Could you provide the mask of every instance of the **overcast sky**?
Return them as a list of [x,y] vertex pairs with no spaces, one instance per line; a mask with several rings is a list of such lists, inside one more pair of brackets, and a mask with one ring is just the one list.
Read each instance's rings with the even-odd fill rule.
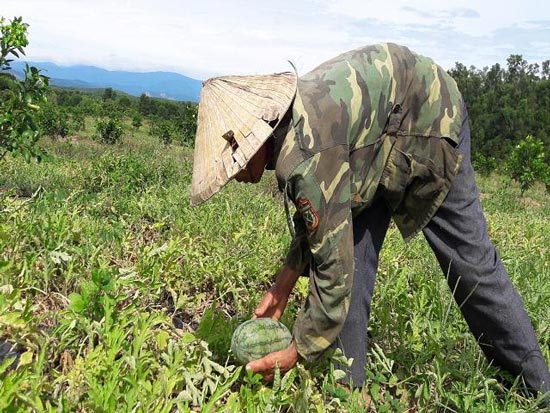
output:
[[153,0],[1,0],[0,15],[9,19],[20,15],[29,25],[30,44],[27,50],[27,59],[34,61],[52,61],[62,65],[88,64],[114,70],[151,71],[162,70],[173,71],[199,79],[226,74],[255,74],[289,70],[288,60],[293,61],[302,75],[324,61],[340,53],[363,45],[389,41],[403,44],[420,53],[431,57],[448,70],[457,61],[480,68],[497,62],[504,65],[509,54],[520,54],[531,63],[550,59],[550,0],[419,0],[415,1],[323,0]]

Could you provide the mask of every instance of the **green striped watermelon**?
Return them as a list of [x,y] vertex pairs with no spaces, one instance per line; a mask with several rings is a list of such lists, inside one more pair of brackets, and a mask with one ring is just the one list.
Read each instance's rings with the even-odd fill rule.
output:
[[251,361],[259,359],[272,352],[283,350],[289,346],[292,340],[292,336],[289,330],[279,321],[268,318],[258,318],[258,319],[246,321],[238,326],[233,334],[231,342],[231,351],[242,364],[246,364]]

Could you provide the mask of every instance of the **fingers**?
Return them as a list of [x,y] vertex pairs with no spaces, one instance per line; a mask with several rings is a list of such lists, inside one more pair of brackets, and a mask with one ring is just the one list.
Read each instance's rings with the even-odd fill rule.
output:
[[267,310],[269,306],[265,299],[264,299],[254,311],[254,315],[253,318],[257,318],[263,316]]
[[298,359],[298,355],[294,343],[290,343],[292,344],[286,349],[268,354],[261,359],[250,362],[246,365],[246,369],[256,373],[260,373],[266,381],[272,380],[274,376],[274,372],[277,365],[280,367],[281,372],[286,372],[296,365]]
[[271,317],[273,312],[273,308],[275,304],[273,294],[269,290],[265,295],[262,300],[258,306],[254,311],[253,315],[253,319],[261,317]]
[[267,360],[268,355],[267,357],[249,362],[246,366],[246,370],[252,370],[253,373],[258,373],[262,374],[266,373],[269,368],[269,364]]
[[267,309],[267,305],[266,305],[263,300],[259,305],[254,311],[252,319],[255,319],[263,316],[265,313]]
[[276,363],[271,355],[271,353],[263,358],[258,360],[253,361],[247,364],[246,367],[247,370],[252,370],[252,372],[261,374],[266,381],[270,381],[273,379]]

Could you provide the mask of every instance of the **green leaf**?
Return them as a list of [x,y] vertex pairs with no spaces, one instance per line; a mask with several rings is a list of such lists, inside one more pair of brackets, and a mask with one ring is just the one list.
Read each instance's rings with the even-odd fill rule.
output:
[[9,313],[0,315],[0,325],[1,325],[17,329],[24,327],[25,327],[26,323],[24,319],[22,319],[19,312],[11,312]]
[[104,289],[110,285],[112,281],[112,276],[109,270],[107,269],[97,269],[92,271],[92,280],[94,284],[103,289]]
[[334,369],[333,376],[334,380],[337,381],[342,379],[345,378],[346,374],[343,370],[336,369],[335,371]]
[[184,344],[188,344],[193,342],[197,340],[195,336],[192,333],[188,332],[184,332],[181,337],[180,339]]
[[373,383],[370,388],[370,390],[371,396],[374,401],[380,401],[380,387],[378,383]]
[[81,313],[86,309],[87,305],[85,301],[81,295],[77,293],[73,293],[69,295],[69,297],[70,303],[69,308],[73,311],[77,313]]
[[23,366],[31,364],[33,360],[33,357],[34,353],[30,350],[29,350],[21,354],[17,368],[19,368]]
[[170,339],[170,334],[164,330],[160,330],[157,334],[156,338],[158,349],[163,350],[167,347],[169,339]]

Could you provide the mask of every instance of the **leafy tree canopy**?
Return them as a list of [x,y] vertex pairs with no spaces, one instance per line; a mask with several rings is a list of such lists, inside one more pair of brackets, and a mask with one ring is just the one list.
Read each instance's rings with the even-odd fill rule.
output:
[[40,109],[39,105],[45,101],[48,87],[48,78],[42,75],[37,68],[26,65],[24,73],[24,79],[20,81],[8,73],[13,57],[17,58],[25,54],[24,49],[28,44],[27,33],[28,25],[22,21],[21,16],[9,21],[0,16],[0,161],[8,152],[17,155],[21,155],[28,161],[32,158],[41,159],[42,151],[35,145],[39,135],[38,127],[34,119],[36,112]]
[[550,153],[550,59],[540,63],[529,63],[521,55],[513,54],[507,60],[506,68],[496,63],[491,68],[478,69],[473,66],[469,68],[459,62],[448,72],[453,76],[462,92],[469,112],[472,132],[472,150],[474,158],[480,161],[495,159],[501,161],[507,158],[514,148],[529,135],[535,136],[542,141],[546,154]]

